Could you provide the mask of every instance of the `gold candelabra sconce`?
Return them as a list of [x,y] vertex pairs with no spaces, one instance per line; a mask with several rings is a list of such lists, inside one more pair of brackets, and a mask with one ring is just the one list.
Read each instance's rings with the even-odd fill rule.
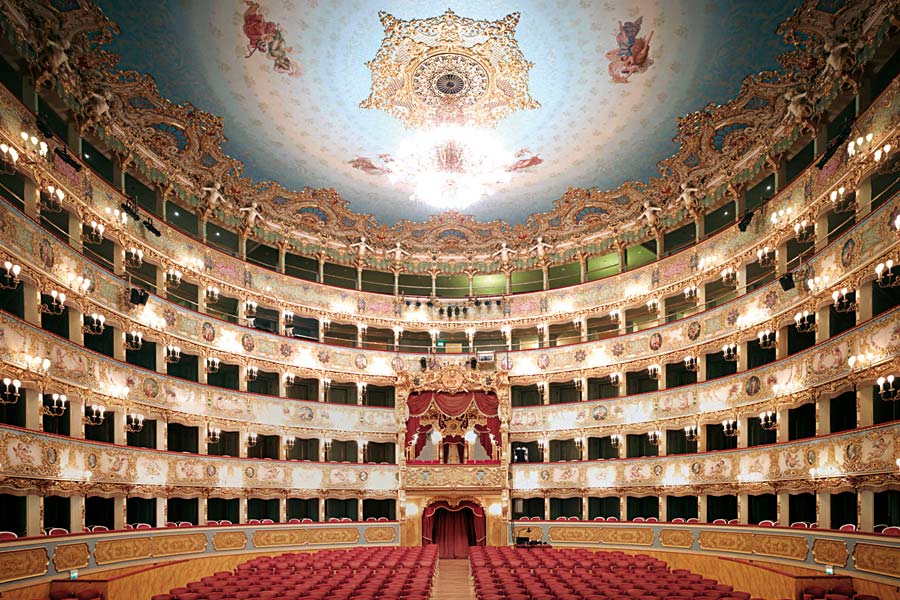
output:
[[21,266],[10,261],[4,261],[4,272],[0,276],[0,288],[9,290],[13,290],[17,289],[21,282],[19,276],[21,272]]
[[795,327],[799,333],[810,333],[816,331],[817,325],[815,318],[815,314],[808,310],[804,310],[795,314],[794,320],[795,322]]
[[50,295],[50,300],[46,302],[42,302],[39,306],[39,312],[50,315],[59,316],[65,312],[66,308],[66,294],[62,292],[57,292],[57,290],[51,290]]
[[126,332],[125,335],[125,346],[126,350],[133,351],[138,351],[142,348],[143,342],[143,335],[141,332],[134,330],[136,331]]
[[97,313],[93,313],[88,317],[85,318],[86,322],[82,326],[83,333],[90,335],[102,335],[105,330],[105,316]]
[[95,404],[83,407],[83,416],[82,420],[83,424],[90,426],[101,426],[105,420],[105,416],[106,410],[104,406]]
[[125,261],[128,266],[134,269],[139,269],[143,266],[144,251],[133,246],[125,252]]
[[0,405],[12,405],[17,403],[20,397],[21,382],[17,379],[12,379],[7,377],[2,380],[3,388],[0,392]]
[[49,403],[47,403],[47,398],[42,394],[44,401],[40,407],[39,412],[41,416],[60,417],[64,415],[68,404],[68,400],[66,394],[53,393],[49,399]]
[[87,224],[90,228],[83,232],[82,239],[83,243],[91,245],[99,245],[103,243],[104,239],[105,226],[103,223],[92,220]]
[[126,415],[124,426],[125,431],[128,433],[138,433],[143,430],[144,419],[144,415],[132,412],[132,413]]

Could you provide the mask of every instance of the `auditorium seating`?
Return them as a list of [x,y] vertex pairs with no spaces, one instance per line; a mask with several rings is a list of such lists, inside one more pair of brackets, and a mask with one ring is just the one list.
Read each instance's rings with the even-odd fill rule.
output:
[[593,551],[585,549],[570,549],[470,547],[471,572],[478,600],[688,600],[692,598],[707,600],[750,600],[751,595],[684,569],[670,570],[664,561],[644,555],[631,555],[616,551]]
[[316,600],[427,600],[430,596],[438,556],[437,545],[409,548],[371,548],[357,547],[345,550],[329,550],[312,553],[291,553],[270,557],[259,557],[238,565],[234,572],[219,572],[171,590],[166,594],[154,595],[151,600],[246,600],[250,599],[283,600],[309,599]]

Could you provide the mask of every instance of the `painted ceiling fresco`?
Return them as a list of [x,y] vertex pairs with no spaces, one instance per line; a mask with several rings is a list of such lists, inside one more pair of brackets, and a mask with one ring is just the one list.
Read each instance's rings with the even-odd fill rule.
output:
[[375,58],[386,32],[378,11],[406,20],[436,17],[451,9],[459,16],[496,21],[518,11],[515,38],[523,58],[533,64],[527,74],[528,91],[536,106],[510,113],[489,133],[511,158],[508,178],[497,184],[494,193],[464,209],[481,220],[501,219],[520,223],[531,213],[548,210],[569,186],[611,189],[630,179],[646,180],[658,173],[657,163],[673,154],[677,118],[712,103],[723,103],[735,96],[745,75],[777,67],[777,55],[787,50],[775,30],[799,3],[791,0],[746,0],[732,1],[668,0],[552,2],[545,0],[424,2],[420,1],[310,0],[96,0],[122,32],[109,48],[122,56],[120,67],[152,74],[164,96],[176,102],[187,102],[224,118],[227,152],[246,164],[246,173],[257,180],[274,180],[292,189],[334,187],[356,212],[369,212],[388,225],[401,218],[423,220],[437,210],[411,198],[411,187],[389,173],[393,155],[414,137],[402,120],[385,111],[360,108],[372,90],[372,72],[366,64]]

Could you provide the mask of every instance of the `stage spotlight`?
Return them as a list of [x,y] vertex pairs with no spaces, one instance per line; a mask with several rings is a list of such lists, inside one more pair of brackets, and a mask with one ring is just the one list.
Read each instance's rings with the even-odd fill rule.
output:
[[148,292],[142,289],[136,288],[131,288],[129,294],[129,299],[130,303],[137,306],[146,304],[149,298]]

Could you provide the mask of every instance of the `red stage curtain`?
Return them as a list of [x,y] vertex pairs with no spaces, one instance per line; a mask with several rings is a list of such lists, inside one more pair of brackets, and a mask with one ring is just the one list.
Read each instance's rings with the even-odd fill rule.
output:
[[451,394],[438,392],[422,392],[411,394],[406,402],[411,416],[420,416],[426,412],[433,400],[438,408],[445,414],[451,416],[461,415],[474,401],[479,411],[487,416],[497,416],[499,401],[498,397],[493,392],[476,391],[474,392],[459,392]]
[[455,416],[461,414],[474,402],[479,411],[487,417],[486,426],[474,427],[479,434],[479,442],[490,457],[492,447],[488,433],[493,434],[495,441],[500,442],[500,420],[498,416],[499,398],[492,392],[476,391],[474,392],[460,392],[452,394],[433,392],[422,392],[411,394],[407,400],[410,416],[407,422],[405,445],[408,446],[415,434],[419,434],[415,449],[416,457],[421,451],[427,442],[426,435],[431,430],[430,426],[420,426],[420,418],[428,409],[432,402],[446,415]]
[[436,543],[440,545],[440,558],[466,558],[468,554],[468,546],[473,545],[484,545],[486,528],[485,517],[482,508],[473,502],[465,501],[451,508],[446,501],[439,501],[427,507],[423,515],[422,532],[423,530],[423,544]]

